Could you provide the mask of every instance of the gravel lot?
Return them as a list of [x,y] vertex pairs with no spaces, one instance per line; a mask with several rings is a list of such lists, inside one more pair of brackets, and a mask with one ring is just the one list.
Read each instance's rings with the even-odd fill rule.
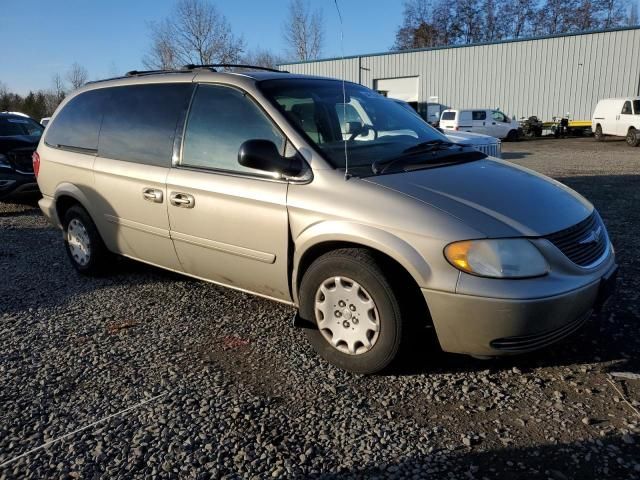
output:
[[[640,151],[615,140],[599,144],[588,138],[504,143],[505,158],[558,178],[588,197],[600,209],[616,247],[620,269],[617,297],[578,334],[544,351],[514,359],[481,361],[439,352],[433,344],[426,344],[391,375],[364,377],[341,372],[320,360],[307,345],[301,332],[290,328],[291,308],[124,260],[117,263],[111,276],[93,280],[78,276],[67,261],[59,232],[49,227],[32,200],[0,205],[0,478],[124,478],[150,476],[169,478],[350,478],[461,478],[640,479],[640,418],[632,409],[640,409],[640,381],[610,376],[610,372],[640,372],[640,265]],[[45,448],[23,454],[65,435]]]

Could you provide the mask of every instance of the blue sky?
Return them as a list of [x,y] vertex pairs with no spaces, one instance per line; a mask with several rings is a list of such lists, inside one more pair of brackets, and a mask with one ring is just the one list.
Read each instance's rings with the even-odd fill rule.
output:
[[[149,44],[147,23],[167,17],[175,0],[0,0],[0,36],[3,40],[3,47],[0,51],[0,80],[11,90],[23,94],[29,91],[50,87],[52,75],[57,72],[63,74],[74,61],[88,69],[91,79],[104,78],[142,67],[141,60]],[[346,55],[388,50],[393,43],[395,30],[401,21],[402,0],[339,0],[344,24],[344,51]],[[236,34],[242,36],[249,48],[259,47],[281,52],[286,48],[281,34],[288,0],[212,0],[218,9],[226,16]],[[323,9],[325,22],[325,42],[323,58],[341,55],[339,23],[333,0],[311,0],[312,5]]]

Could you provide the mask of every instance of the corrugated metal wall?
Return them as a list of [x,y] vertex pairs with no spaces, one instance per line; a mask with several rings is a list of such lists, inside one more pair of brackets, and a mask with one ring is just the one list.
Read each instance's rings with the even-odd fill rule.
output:
[[640,95],[640,29],[632,29],[559,37],[507,42],[473,46],[376,55],[284,65],[280,68],[297,73],[343,78],[374,88],[374,79],[414,76],[420,76],[420,103],[427,103],[430,96],[437,96],[441,104],[453,107],[498,107],[506,113],[518,117],[536,115],[545,120],[567,113],[571,113],[571,118],[589,120],[598,99],[609,97]]

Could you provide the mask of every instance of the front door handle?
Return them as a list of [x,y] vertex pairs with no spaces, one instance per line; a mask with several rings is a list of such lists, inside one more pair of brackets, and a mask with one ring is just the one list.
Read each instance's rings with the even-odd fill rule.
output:
[[172,192],[170,195],[170,203],[175,206],[183,208],[193,208],[195,204],[195,200],[193,196],[189,194],[178,192]]
[[163,193],[161,190],[148,187],[142,189],[142,195],[145,200],[155,203],[163,203]]

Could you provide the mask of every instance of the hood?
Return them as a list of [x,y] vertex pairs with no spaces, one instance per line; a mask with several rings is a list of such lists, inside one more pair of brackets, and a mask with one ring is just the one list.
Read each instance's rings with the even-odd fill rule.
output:
[[467,163],[401,173],[368,177],[364,180],[399,192],[452,215],[468,226],[490,237],[529,236],[540,236],[559,231],[575,224],[587,217],[593,209],[592,205],[584,198],[563,184],[530,170],[500,160],[484,159]]
[[490,136],[476,133],[460,131],[445,131],[444,133],[447,138],[451,141],[457,144],[468,145],[487,145],[494,144],[498,143],[498,139]]
[[35,150],[38,145],[39,141],[41,137],[39,136],[19,135],[14,136],[0,136],[0,153],[5,153],[18,148],[24,148],[31,147]]

